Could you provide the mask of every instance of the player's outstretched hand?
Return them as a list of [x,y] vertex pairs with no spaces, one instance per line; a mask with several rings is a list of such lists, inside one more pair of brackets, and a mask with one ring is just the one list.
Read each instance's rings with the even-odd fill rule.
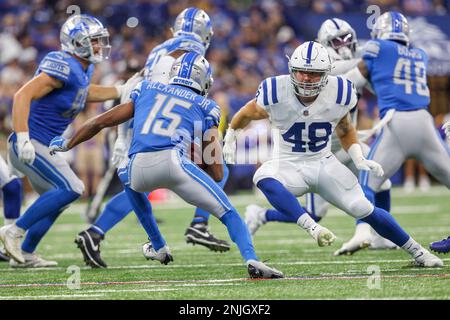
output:
[[229,164],[235,164],[236,160],[236,132],[234,129],[228,128],[227,132],[224,138],[223,155],[225,162]]
[[384,172],[381,165],[378,163],[372,160],[368,160],[364,158],[357,163],[355,163],[355,167],[356,166],[358,170],[363,170],[372,171],[374,172],[376,176],[380,177],[383,176]]
[[114,146],[113,150],[112,159],[111,158],[112,164],[116,167],[118,167],[121,162],[127,157],[127,148],[126,143],[122,138],[118,138],[115,143]]
[[54,137],[51,141],[49,146],[50,154],[53,155],[57,152],[64,152],[68,151],[68,149],[67,145],[68,141],[64,138],[60,136]]
[[35,150],[29,138],[29,133],[27,132],[18,132],[17,134],[16,132],[17,142],[18,156],[19,160],[27,164],[31,164],[34,162],[35,156]]
[[442,130],[443,128],[447,137],[447,139],[450,139],[450,120],[446,122],[442,127]]

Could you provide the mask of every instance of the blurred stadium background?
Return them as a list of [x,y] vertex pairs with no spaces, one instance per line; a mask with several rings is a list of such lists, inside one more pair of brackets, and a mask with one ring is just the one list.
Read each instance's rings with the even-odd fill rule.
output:
[[[430,56],[430,64],[428,73],[431,92],[431,113],[435,116],[437,129],[450,114],[450,54],[450,0],[368,0],[364,1],[338,0],[285,0],[281,1],[215,0],[185,1],[145,0],[127,1],[122,0],[102,1],[35,0],[30,1],[0,0],[0,152],[6,156],[6,139],[11,130],[11,112],[13,95],[33,74],[40,60],[47,52],[59,49],[59,28],[78,5],[82,13],[88,13],[97,17],[106,25],[111,35],[112,53],[109,61],[101,64],[96,70],[93,83],[110,84],[125,79],[144,66],[148,54],[152,48],[171,36],[170,28],[176,15],[188,6],[196,6],[205,10],[211,17],[215,33],[207,57],[213,67],[215,80],[211,94],[223,109],[222,130],[226,128],[227,122],[238,109],[253,97],[261,80],[267,77],[288,72],[286,56],[291,54],[296,47],[304,41],[314,39],[321,23],[328,18],[337,17],[347,20],[355,29],[361,44],[370,39],[370,31],[366,24],[373,19],[373,12],[366,13],[370,4],[379,6],[381,13],[388,10],[398,10],[408,17],[412,30],[411,38],[413,45],[423,48]],[[87,187],[86,197],[92,195],[106,168],[110,154],[106,133],[77,148],[70,156],[71,162]],[[231,165],[231,174],[226,189],[229,194],[239,190],[252,188],[252,177],[258,163],[250,165]],[[358,103],[360,129],[370,128],[377,117],[376,100],[367,92]],[[249,130],[255,130],[254,138],[239,142],[251,150],[258,146],[258,135],[268,135],[268,122],[262,121],[253,123]],[[87,105],[76,121],[75,126],[103,110],[105,105],[92,103]],[[403,167],[393,178],[394,184],[412,188],[412,179],[406,179]],[[428,187],[426,175],[422,171],[422,179],[417,180],[424,192]],[[119,181],[114,181],[107,193],[112,194],[120,189]],[[413,163],[407,170],[410,176],[416,173]],[[264,155],[260,155],[256,162],[264,161]],[[27,196],[31,198],[32,192],[27,187]]]

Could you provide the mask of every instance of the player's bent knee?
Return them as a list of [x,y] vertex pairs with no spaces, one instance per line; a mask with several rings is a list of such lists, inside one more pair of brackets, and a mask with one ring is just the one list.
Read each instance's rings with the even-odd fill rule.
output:
[[381,185],[379,189],[381,190],[379,191],[386,191],[391,189],[392,187],[392,183],[389,178],[388,180],[387,180]]
[[348,213],[353,217],[357,219],[361,219],[367,216],[374,210],[374,206],[373,205],[367,198],[363,197],[350,203],[348,207]]

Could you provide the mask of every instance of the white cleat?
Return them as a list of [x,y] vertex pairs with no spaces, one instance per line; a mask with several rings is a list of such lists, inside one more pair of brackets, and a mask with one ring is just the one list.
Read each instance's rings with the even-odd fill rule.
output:
[[280,278],[284,278],[284,276],[282,272],[274,268],[269,267],[262,262],[260,261],[252,260],[248,260],[247,263],[247,269],[249,274],[251,278],[264,278],[269,279]]
[[366,223],[361,223],[356,226],[355,235],[347,242],[343,244],[341,248],[334,252],[334,256],[345,255],[351,255],[358,251],[369,247],[371,243],[372,235],[372,228]]
[[245,216],[245,223],[246,223],[250,233],[253,236],[260,227],[266,223],[266,217],[265,215],[267,210],[257,205],[252,204],[246,207]]
[[10,224],[12,225],[7,225],[0,228],[0,241],[3,242],[6,253],[15,260],[20,263],[25,263],[25,260],[22,254],[21,245],[21,239],[23,238],[23,234],[15,224]]
[[23,253],[23,257],[25,258],[25,262],[24,263],[20,263],[16,261],[13,259],[10,260],[10,267],[15,268],[40,268],[51,267],[55,267],[59,264],[55,261],[52,261],[46,260],[33,253]]
[[330,246],[336,239],[336,237],[331,231],[324,227],[318,224],[315,225],[315,226],[307,230],[307,231],[317,242],[320,247],[326,246]]
[[161,264],[165,264],[166,265],[174,260],[170,252],[170,248],[166,245],[157,251],[153,248],[151,243],[145,243],[143,246],[143,253],[144,257],[148,260],[155,260],[160,261]]
[[439,258],[431,253],[429,251],[422,247],[420,247],[413,255],[414,261],[414,265],[421,267],[425,267],[429,268],[436,267],[443,267],[444,265],[443,261]]
[[386,250],[395,249],[399,249],[399,247],[391,241],[378,235],[374,230],[370,241],[370,245],[369,249],[376,250],[383,250],[388,249]]

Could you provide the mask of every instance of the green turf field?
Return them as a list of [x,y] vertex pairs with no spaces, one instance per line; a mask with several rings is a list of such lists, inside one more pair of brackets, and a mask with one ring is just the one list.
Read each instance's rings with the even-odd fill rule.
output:
[[[109,233],[102,245],[102,255],[109,265],[108,269],[91,269],[85,266],[80,253],[73,242],[76,234],[87,226],[80,217],[84,207],[83,203],[75,204],[63,214],[40,245],[38,253],[47,259],[57,260],[60,264],[57,268],[17,270],[10,269],[7,263],[0,263],[0,300],[15,299],[249,299],[450,299],[450,255],[441,255],[445,262],[445,268],[425,269],[409,266],[409,255],[400,250],[382,251],[367,250],[359,252],[352,256],[333,257],[332,253],[353,234],[355,221],[333,207],[322,223],[339,237],[332,247],[319,248],[306,232],[293,225],[278,223],[267,224],[260,229],[254,239],[255,247],[260,258],[285,273],[286,279],[276,280],[249,280],[237,249],[234,245],[229,253],[214,253],[203,247],[185,244],[183,234],[193,214],[192,208],[177,201],[173,204],[155,207],[155,214],[165,222],[159,226],[173,252],[174,262],[166,266],[153,261],[148,263],[141,254],[141,246],[146,237],[133,215],[129,215],[125,220]],[[445,188],[435,187],[427,194],[417,192],[407,196],[400,190],[393,190],[393,213],[400,223],[423,245],[450,235],[450,194]],[[264,204],[266,200],[249,195],[233,196],[231,201],[243,215],[245,206],[252,202]],[[75,290],[76,282],[72,282],[72,290],[66,286],[70,275],[69,266],[79,266],[81,286]],[[210,224],[212,230],[220,237],[228,239],[226,228],[212,217]],[[379,278],[370,270],[381,270]]]

